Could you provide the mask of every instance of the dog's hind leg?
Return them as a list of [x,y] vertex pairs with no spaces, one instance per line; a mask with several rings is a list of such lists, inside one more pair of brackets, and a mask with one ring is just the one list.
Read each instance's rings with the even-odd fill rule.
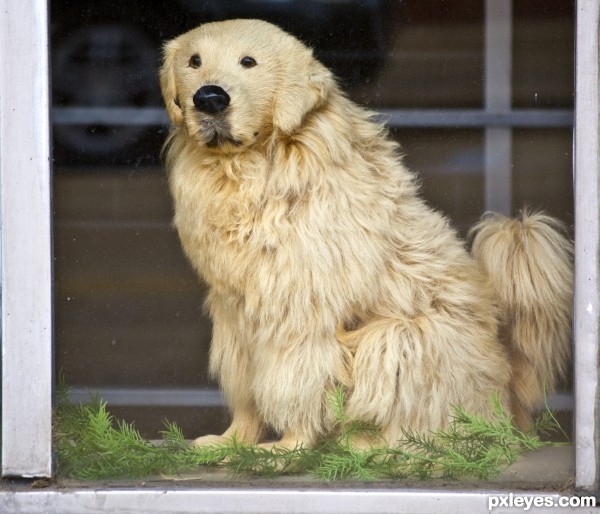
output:
[[485,415],[492,413],[492,397],[496,392],[509,412],[508,386],[510,375],[507,355],[495,337],[494,328],[481,323],[458,321],[447,315],[433,312],[427,315],[407,319],[377,318],[366,322],[356,331],[346,333],[340,342],[356,347],[353,368],[354,387],[347,401],[347,414],[352,418],[376,424],[382,431],[383,441],[374,440],[374,445],[386,444],[397,447],[403,437],[403,429],[423,434],[445,428],[452,417],[454,405],[460,405],[470,412]]

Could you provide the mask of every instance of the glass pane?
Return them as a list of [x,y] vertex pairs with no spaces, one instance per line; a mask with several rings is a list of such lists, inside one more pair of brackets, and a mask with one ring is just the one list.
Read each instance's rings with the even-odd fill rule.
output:
[[565,23],[573,17],[574,7],[572,2],[562,2],[558,0],[552,0],[548,2],[539,1],[529,2],[514,2],[513,55],[513,104],[515,108],[539,108],[573,107],[574,59],[574,23]]
[[[103,393],[114,416],[134,423],[145,437],[157,438],[165,418],[178,423],[187,439],[225,430],[230,420],[216,383],[207,376],[212,325],[203,307],[207,290],[186,259],[172,224],[173,208],[160,151],[169,130],[158,83],[162,43],[199,24],[221,19],[251,17],[275,22],[313,47],[318,58],[333,70],[351,99],[372,109],[384,109],[392,113],[391,136],[400,142],[406,165],[418,174],[424,200],[450,218],[452,224],[463,237],[485,210],[486,128],[498,120],[481,116],[485,105],[484,1],[442,2],[394,1],[271,1],[87,2],[84,7],[68,0],[52,1],[51,33],[52,39],[54,130],[54,212],[56,332],[56,368],[62,372],[75,400],[85,399],[90,391]],[[573,2],[514,2],[512,107],[543,110],[542,114],[572,107]],[[557,128],[537,121],[535,127],[520,126],[512,131],[510,154],[512,165],[511,210],[515,213],[526,205],[542,208],[571,226],[573,218],[571,154],[571,129],[568,122]],[[402,121],[409,111],[418,119],[420,110],[447,116],[443,122],[412,126]],[[561,415],[569,432],[570,416],[568,408]]]

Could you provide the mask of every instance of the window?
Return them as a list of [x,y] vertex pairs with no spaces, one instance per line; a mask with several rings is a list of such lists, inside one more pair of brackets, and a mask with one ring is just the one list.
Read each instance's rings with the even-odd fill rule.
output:
[[[87,30],[48,34],[47,2],[39,0],[10,0],[0,15],[0,61],[5,72],[0,77],[0,157],[2,220],[2,472],[4,476],[49,476],[51,472],[51,408],[53,367],[52,326],[56,326],[56,359],[75,386],[74,396],[94,387],[124,410],[113,412],[141,419],[183,416],[176,409],[165,413],[164,404],[195,405],[194,430],[202,431],[201,421],[210,410],[209,430],[224,422],[219,395],[202,374],[203,348],[197,344],[198,334],[207,333],[199,314],[201,288],[176,250],[178,243],[168,227],[169,198],[161,198],[161,174],[147,169],[159,165],[138,141],[158,143],[164,136],[164,116],[155,90],[122,83],[118,92],[97,84],[108,74],[133,65],[149,84],[148,66],[157,67],[156,45],[148,34],[115,24],[107,30],[116,13],[104,12],[103,24],[94,25],[90,10],[68,2],[55,2],[83,15]],[[571,105],[546,83],[535,84],[541,93],[530,95],[532,61],[516,50],[536,45],[536,31],[522,29],[527,10],[515,1],[467,1],[456,16],[472,20],[445,38],[458,46],[479,37],[481,52],[455,52],[438,66],[424,67],[418,57],[439,58],[428,37],[418,33],[427,23],[403,26],[416,52],[394,56],[404,84],[425,79],[443,88],[453,80],[463,80],[463,98],[454,98],[455,90],[413,89],[413,97],[386,99],[390,89],[369,90],[381,76],[383,39],[394,15],[416,21],[427,19],[427,9],[412,1],[377,18],[379,2],[362,2],[364,18],[374,22],[361,32],[360,48],[327,47],[321,58],[338,69],[353,97],[383,111],[404,144],[410,166],[424,171],[424,190],[430,201],[452,216],[462,230],[486,208],[510,212],[539,191],[522,177],[541,163],[571,158],[567,140],[572,120]],[[595,437],[598,379],[598,158],[598,31],[600,8],[593,0],[577,1],[575,184],[576,257],[575,348],[576,486],[596,492],[598,447]],[[448,511],[485,509],[489,491],[373,489],[265,488],[220,489],[161,486],[139,489],[0,491],[0,505],[33,512],[99,511],[102,504],[148,512],[197,511],[199,505],[230,511],[280,512],[290,505],[301,512],[426,512],[444,506]],[[49,63],[46,48],[53,41],[54,86],[53,90],[55,138],[54,227],[56,287],[52,293]],[[177,336],[178,356],[161,361],[143,342],[168,332],[176,321],[190,330]],[[166,38],[184,30],[194,17],[163,16],[171,25],[141,21]],[[171,320],[156,319],[160,295],[172,295]],[[570,185],[563,175],[551,178],[552,194],[563,198]],[[70,77],[79,77],[85,72],[95,96],[75,88]],[[550,140],[545,153],[529,161],[535,140]],[[285,2],[273,2],[272,16],[286,22]],[[419,147],[431,141],[441,148],[429,161]],[[360,67],[349,66],[345,56],[361,50]],[[146,414],[158,392],[161,414]],[[93,334],[85,334],[88,321],[99,320]],[[153,199],[132,208],[141,193]],[[135,318],[132,327],[117,325],[126,318]],[[132,61],[130,48],[145,49]],[[84,66],[93,57],[95,75]],[[389,84],[397,84],[400,78],[389,72]],[[551,200],[550,211],[565,209]],[[139,332],[129,342],[127,329]],[[510,193],[530,188],[526,195]],[[180,2],[192,10],[194,2]],[[514,68],[512,82],[506,69]]]

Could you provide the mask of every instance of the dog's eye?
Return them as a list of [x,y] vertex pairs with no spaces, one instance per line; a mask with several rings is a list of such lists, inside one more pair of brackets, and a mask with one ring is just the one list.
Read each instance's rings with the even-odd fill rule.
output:
[[195,54],[190,58],[188,66],[195,69],[199,68],[202,64],[200,56],[197,54]]
[[244,56],[240,61],[240,63],[243,67],[247,68],[251,68],[257,65],[257,64],[256,60],[252,57],[248,56]]

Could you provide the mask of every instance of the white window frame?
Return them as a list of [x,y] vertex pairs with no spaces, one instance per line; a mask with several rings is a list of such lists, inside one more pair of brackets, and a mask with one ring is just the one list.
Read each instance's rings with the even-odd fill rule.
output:
[[596,0],[577,0],[576,24],[576,70],[575,85],[576,91],[574,152],[575,184],[575,283],[574,318],[574,352],[576,485],[581,488],[598,492],[600,485],[598,457],[600,457],[599,410],[600,405],[598,375],[599,367],[599,315],[600,311],[599,258],[599,229],[600,115],[599,102],[600,86],[599,81],[600,37],[600,3]]
[[0,8],[0,148],[0,175],[2,295],[2,475],[47,476],[51,475],[52,329],[52,287],[50,158],[48,24],[46,3],[40,0],[30,1],[10,0]]
[[[48,12],[46,0],[4,0],[0,15],[0,170],[2,298],[2,476],[47,477],[52,476],[51,419],[53,359],[52,352],[52,278],[48,34]],[[575,146],[576,291],[575,298],[575,417],[576,489],[598,494],[599,480],[598,389],[599,277],[599,171],[600,167],[599,52],[600,1],[596,0],[577,0]],[[209,489],[172,487],[103,489],[99,488],[0,491],[0,512],[60,513],[136,511],[147,513],[196,512],[274,512],[365,513],[486,512],[490,490],[386,489],[323,490],[306,486],[302,489],[283,488]],[[520,495],[539,495],[539,491],[519,491]]]

